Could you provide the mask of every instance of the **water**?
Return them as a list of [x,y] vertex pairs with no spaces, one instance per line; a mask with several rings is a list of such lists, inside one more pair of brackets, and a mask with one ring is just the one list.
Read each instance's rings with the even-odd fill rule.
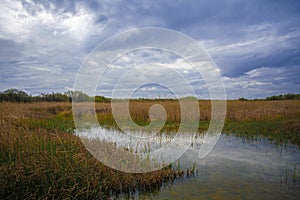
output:
[[[196,162],[197,173],[187,179],[186,175],[180,178],[175,179],[174,183],[166,183],[158,190],[146,193],[141,193],[137,191],[132,195],[124,194],[118,197],[121,198],[148,199],[299,199],[300,195],[300,152],[298,147],[289,145],[287,146],[277,146],[264,139],[259,139],[252,141],[234,136],[228,136],[223,134],[214,149],[208,156],[203,159],[198,159],[198,148],[194,146],[190,148],[180,157],[179,161],[181,168],[189,168]],[[197,141],[199,145],[202,141]],[[174,165],[178,164],[177,160]]]
[[114,130],[109,130],[101,128],[92,128],[85,131],[76,132],[76,135],[80,136],[85,146],[98,160],[107,165],[121,171],[133,173],[142,173],[156,170],[168,166],[168,164],[175,161],[189,148],[191,144],[196,148],[200,148],[203,143],[203,135],[189,134],[185,133],[171,134],[158,134],[142,132],[138,132],[134,133],[130,132],[121,132]]
[[222,135],[222,136],[213,150],[204,160],[197,160],[197,152],[192,149],[188,150],[180,159],[182,163],[186,163],[197,162],[198,174],[193,178],[176,181],[172,186],[163,188],[160,193],[152,198],[159,199],[298,199],[300,196],[300,152],[297,146],[276,146],[263,139],[256,141],[249,141],[233,136]]

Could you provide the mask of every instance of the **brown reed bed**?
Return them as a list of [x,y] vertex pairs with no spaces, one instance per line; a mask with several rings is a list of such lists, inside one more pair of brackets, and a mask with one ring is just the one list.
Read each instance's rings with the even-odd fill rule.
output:
[[[0,198],[19,199],[52,198],[107,198],[113,194],[134,191],[137,187],[142,191],[159,189],[163,181],[168,181],[184,174],[189,175],[191,170],[175,169],[171,166],[165,169],[143,174],[130,174],[111,169],[100,163],[88,153],[79,138],[71,134],[75,128],[70,103],[51,103],[44,102],[38,103],[19,104],[15,103],[0,103],[0,186]],[[246,137],[264,136],[277,143],[287,142],[300,145],[300,100],[287,100],[285,101],[228,101],[225,127],[223,132],[230,133]],[[146,125],[150,122],[149,109],[153,104],[160,104],[166,109],[167,117],[166,123],[162,131],[177,131],[181,119],[179,102],[174,100],[138,101],[132,100],[130,104],[130,114],[134,121],[141,125]],[[109,103],[95,103],[96,110],[100,125],[109,128],[117,128],[111,112],[111,107]],[[211,101],[199,101],[200,115],[199,131],[204,131],[208,128],[211,112]]]
[[[300,100],[289,100],[267,101],[260,100],[254,101],[248,101],[228,100],[227,103],[226,120],[234,121],[257,120],[289,119],[294,118],[300,116]],[[135,120],[140,121],[149,121],[149,110],[152,105],[159,104],[163,106],[166,110],[167,114],[167,121],[180,122],[180,117],[181,113],[180,109],[180,105],[177,100],[165,100],[147,101],[131,100],[129,105],[131,117]],[[211,117],[211,102],[207,100],[198,101],[200,113],[200,117],[202,121],[209,121]],[[110,103],[96,103],[96,111],[101,114],[111,114],[111,108]],[[122,102],[118,103],[122,105]]]
[[[174,171],[168,168],[144,174],[133,174],[121,172],[107,167],[99,162],[87,152],[80,139],[69,133],[60,130],[59,125],[53,126],[53,129],[48,129],[48,124],[30,122],[37,121],[63,116],[70,111],[70,104],[51,104],[47,103],[27,104],[23,104],[1,103],[0,122],[1,127],[0,138],[0,199],[26,199],[49,198],[53,199],[60,198],[81,199],[85,198],[98,199],[104,199],[114,194],[133,191],[137,188],[141,191],[150,189],[157,189],[163,184],[163,180],[167,181],[174,178]],[[50,120],[50,124],[55,122]]]
[[[223,131],[228,134],[233,134],[249,138],[253,138],[263,136],[278,144],[285,143],[291,143],[300,146],[300,100],[258,101],[244,101],[232,100],[227,102],[226,118]],[[167,116],[166,122],[161,132],[168,132],[177,131],[180,123],[181,117],[180,106],[178,101],[172,100],[142,101],[138,101],[132,100],[129,105],[131,117],[138,125],[148,125],[150,121],[149,110],[152,105],[159,104],[163,106],[166,110]],[[208,128],[211,117],[211,102],[203,100],[204,101],[198,101],[199,105],[200,115],[199,132],[205,132]],[[118,128],[111,113],[111,109],[109,104],[105,104],[106,108],[106,112],[98,112],[98,117],[99,121],[102,126]],[[102,108],[103,104],[96,104],[96,107]],[[118,106],[122,106],[122,102],[120,102]]]

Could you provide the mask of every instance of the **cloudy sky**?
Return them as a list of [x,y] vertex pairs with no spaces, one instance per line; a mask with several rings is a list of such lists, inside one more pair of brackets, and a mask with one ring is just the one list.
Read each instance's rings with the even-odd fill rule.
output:
[[[240,0],[218,0],[214,1],[170,0],[151,1],[123,0],[93,0],[87,1],[75,0],[39,1],[25,0],[21,1],[1,0],[0,5],[0,90],[11,88],[17,88],[22,89],[34,95],[44,92],[63,92],[73,88],[75,76],[86,57],[98,44],[113,35],[118,33],[136,28],[149,27],[161,27],[181,32],[192,38],[206,50],[219,69],[225,86],[227,98],[231,99],[240,97],[253,98],[258,98],[285,93],[300,93],[300,2],[296,0],[283,1],[259,0],[246,1]],[[148,94],[161,87],[153,84],[148,84],[149,87],[141,87],[140,91],[146,91]],[[107,86],[105,90],[101,90],[101,86],[112,84],[103,82],[99,89],[98,94],[108,95],[107,90],[113,89]],[[197,81],[198,85],[194,84],[194,88],[201,90],[203,82]],[[195,73],[183,67],[182,74]],[[166,74],[165,68],[160,72]],[[112,77],[118,79],[115,73]],[[138,59],[135,55],[131,59]],[[144,72],[154,64],[151,64]],[[159,70],[155,70],[160,76]],[[175,63],[179,59],[174,59]]]

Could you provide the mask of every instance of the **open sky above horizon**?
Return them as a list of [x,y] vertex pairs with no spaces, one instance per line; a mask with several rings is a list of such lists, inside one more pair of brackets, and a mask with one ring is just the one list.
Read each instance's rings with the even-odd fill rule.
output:
[[[1,0],[0,5],[0,90],[11,88],[18,88],[34,95],[47,92],[62,92],[73,89],[76,74],[84,60],[93,48],[106,39],[115,34],[135,28],[150,27],[160,27],[178,31],[192,38],[206,50],[220,70],[228,99],[243,97],[250,98],[262,98],[274,95],[290,93],[300,93],[300,2],[296,0],[285,1],[257,0],[250,1],[234,0],[227,1],[223,0],[212,1],[208,0],[199,1],[193,0],[166,0],[158,1],[117,0],[113,1],[105,0],[69,0],[40,1],[30,0]],[[160,87],[153,85],[140,90],[149,93],[158,94]],[[100,88],[97,95],[106,95],[105,91]],[[166,69],[156,72],[166,74]],[[184,73],[190,73],[183,68]],[[106,90],[112,90],[109,86]]]

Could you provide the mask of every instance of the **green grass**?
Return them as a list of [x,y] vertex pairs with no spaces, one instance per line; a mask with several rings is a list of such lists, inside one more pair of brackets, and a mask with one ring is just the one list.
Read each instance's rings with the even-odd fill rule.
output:
[[74,122],[73,119],[64,118],[56,116],[57,117],[45,119],[38,119],[30,118],[20,121],[20,124],[25,124],[28,128],[32,130],[38,128],[44,129],[48,131],[60,131],[68,133],[73,133],[75,128]]
[[[223,133],[230,134],[249,139],[261,138],[265,138],[278,145],[283,144],[292,144],[300,146],[300,117],[295,118],[287,118],[263,119],[259,120],[255,119],[243,120],[226,120],[223,129]],[[119,129],[111,114],[101,114],[103,115],[98,115],[98,119],[101,126],[106,128]],[[170,121],[168,120],[160,132],[176,132],[180,126],[179,122]],[[210,121],[206,121],[200,120],[198,128],[198,131],[202,133],[208,129]],[[149,121],[135,120],[136,124],[141,126],[145,126],[149,124]]]
[[260,137],[266,138],[275,143],[276,144],[294,144],[300,146],[300,140],[299,119],[291,119],[287,120],[285,119],[263,120],[256,120],[234,121],[225,121],[224,132],[227,134],[233,134],[237,136],[242,137],[249,139],[254,139]]

